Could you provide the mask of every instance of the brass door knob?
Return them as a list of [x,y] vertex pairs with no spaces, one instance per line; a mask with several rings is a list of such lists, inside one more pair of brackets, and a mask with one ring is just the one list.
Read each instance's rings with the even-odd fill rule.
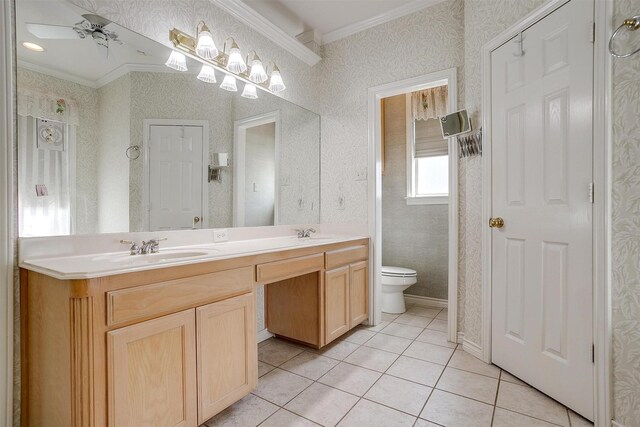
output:
[[504,225],[504,221],[502,218],[498,217],[494,218],[490,218],[489,221],[489,226],[492,228],[502,228]]

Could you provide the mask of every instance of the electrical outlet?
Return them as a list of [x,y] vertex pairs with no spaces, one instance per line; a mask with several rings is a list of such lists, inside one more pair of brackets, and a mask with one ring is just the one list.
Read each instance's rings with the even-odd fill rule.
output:
[[356,171],[356,175],[355,180],[358,181],[366,181],[367,179],[367,171],[366,167],[364,168]]
[[213,237],[214,243],[224,242],[228,242],[228,230],[226,229],[214,229],[214,239]]

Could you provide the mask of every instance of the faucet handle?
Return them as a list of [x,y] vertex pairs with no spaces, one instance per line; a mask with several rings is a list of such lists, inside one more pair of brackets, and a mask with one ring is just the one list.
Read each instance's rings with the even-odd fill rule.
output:
[[165,241],[168,239],[166,238],[157,238],[155,239],[151,239],[147,242],[150,246],[150,252],[153,253],[158,253],[159,251],[159,244],[161,241]]
[[134,241],[130,240],[120,240],[120,243],[123,244],[131,245],[130,250],[130,255],[136,255],[140,253],[140,248],[138,244]]

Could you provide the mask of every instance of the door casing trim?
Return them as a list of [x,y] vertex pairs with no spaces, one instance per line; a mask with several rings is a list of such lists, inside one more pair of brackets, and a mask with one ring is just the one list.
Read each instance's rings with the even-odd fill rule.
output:
[[[594,269],[593,322],[593,333],[595,349],[594,378],[594,425],[611,426],[612,393],[611,388],[612,354],[611,331],[611,269],[610,265],[611,239],[610,225],[611,183],[611,58],[607,51],[608,36],[611,32],[612,1],[594,0],[594,15],[595,29],[594,54],[593,119],[593,178],[596,190],[596,196],[593,206],[593,263]],[[482,188],[483,193],[482,214],[483,227],[482,232],[482,359],[487,363],[491,363],[491,250],[491,230],[486,225],[492,213],[491,164],[491,53],[518,34],[572,0],[551,0],[522,19],[483,46],[482,51],[482,91],[483,129]]]

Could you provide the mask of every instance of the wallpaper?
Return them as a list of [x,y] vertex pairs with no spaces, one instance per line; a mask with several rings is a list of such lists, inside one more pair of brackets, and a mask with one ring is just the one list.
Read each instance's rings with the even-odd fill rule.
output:
[[[613,58],[613,132],[612,165],[613,192],[612,197],[612,295],[614,403],[615,420],[626,427],[640,427],[640,102],[640,53],[629,58],[623,59]],[[638,14],[640,5],[637,0],[615,0],[613,24],[617,27],[625,18]]]
[[448,205],[407,205],[405,198],[407,194],[406,113],[406,98],[404,94],[385,99],[385,174],[382,179],[382,264],[414,269],[417,273],[417,283],[405,290],[405,294],[422,296],[447,300],[448,293]]
[[98,231],[97,216],[98,193],[96,164],[97,160],[99,133],[98,126],[99,110],[97,100],[97,91],[92,88],[19,67],[17,73],[17,84],[44,93],[50,93],[75,99],[78,103],[80,111],[80,124],[77,129],[76,138],[76,206],[75,217],[76,229],[78,233],[94,233]]

